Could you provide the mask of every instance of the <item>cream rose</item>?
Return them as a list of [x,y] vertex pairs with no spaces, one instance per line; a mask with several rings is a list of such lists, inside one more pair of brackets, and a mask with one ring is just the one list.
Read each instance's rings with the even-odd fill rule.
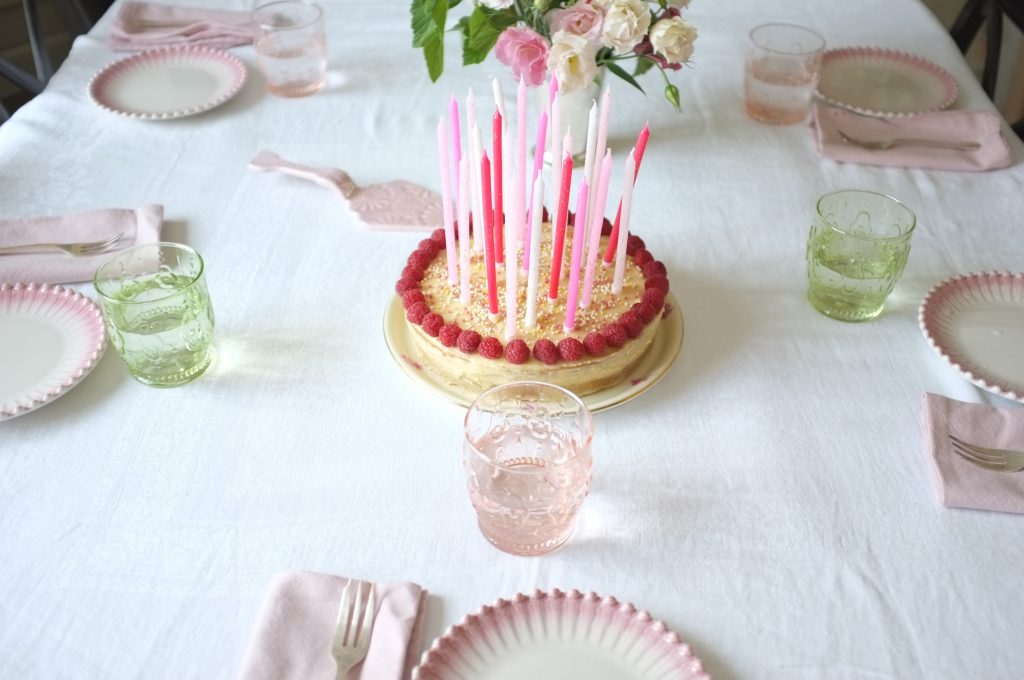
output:
[[651,19],[650,9],[644,0],[614,0],[606,6],[602,35],[603,43],[621,54],[628,52],[644,38],[650,25]]
[[650,34],[651,43],[655,51],[663,56],[668,62],[673,64],[685,62],[692,54],[694,50],[694,42],[697,37],[697,31],[695,27],[679,17],[663,18],[656,22],[651,29]]
[[548,54],[548,70],[557,76],[560,91],[570,91],[580,89],[591,83],[597,74],[596,55],[597,48],[584,37],[563,30],[555,33]]

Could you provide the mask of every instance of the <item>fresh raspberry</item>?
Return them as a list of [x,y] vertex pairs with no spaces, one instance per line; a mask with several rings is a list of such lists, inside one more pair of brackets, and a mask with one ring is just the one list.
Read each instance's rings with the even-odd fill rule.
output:
[[464,330],[460,333],[457,344],[460,351],[469,354],[476,352],[481,342],[481,335],[475,331],[469,330]]
[[438,243],[431,239],[422,239],[418,245],[418,251],[426,253],[432,258],[437,255],[441,247]]
[[592,356],[600,356],[607,350],[607,341],[604,335],[598,332],[590,332],[585,338],[583,342],[584,347],[587,353]]
[[426,302],[420,301],[412,304],[407,310],[406,317],[410,322],[418,325],[422,323],[424,318],[431,312]]
[[442,227],[433,231],[430,238],[440,247],[438,248],[444,248],[446,244],[446,240],[445,231]]
[[407,291],[419,288],[419,282],[412,278],[405,276],[396,281],[395,290],[398,295],[402,295]]
[[505,347],[505,357],[511,364],[521,364],[526,362],[530,356],[530,351],[528,346],[524,340],[520,339],[514,339]]
[[457,324],[444,324],[439,331],[438,336],[442,344],[447,347],[454,347],[457,345],[461,330]]
[[421,269],[425,269],[429,266],[433,259],[433,256],[419,250],[412,252],[407,260],[407,264],[415,266]]
[[584,353],[584,344],[574,337],[566,337],[561,340],[558,345],[558,351],[561,358],[566,361],[575,361],[581,358]]
[[636,251],[633,256],[634,262],[641,267],[654,260],[653,255],[645,249],[641,248]]
[[608,344],[613,347],[620,347],[627,341],[629,337],[625,328],[619,323],[611,323],[604,327],[601,332]]
[[613,226],[612,222],[608,218],[604,218],[602,225],[601,232],[602,236],[608,236],[612,233]]
[[440,314],[434,313],[429,313],[422,319],[422,327],[427,334],[433,337],[437,337],[441,328],[444,324],[444,319]]
[[645,278],[657,275],[667,276],[667,271],[665,266],[661,261],[654,260],[642,266],[642,272]]
[[411,264],[404,267],[400,278],[408,278],[417,282],[421,281],[424,275],[424,270],[414,265]]
[[642,301],[649,304],[655,308],[655,310],[660,310],[665,301],[665,293],[657,288],[648,288],[643,292]]
[[478,353],[488,359],[496,359],[503,356],[504,350],[501,342],[492,335],[483,339],[480,343],[478,349]]
[[560,356],[558,349],[553,342],[547,339],[541,339],[535,342],[533,350],[533,355],[542,362],[547,365],[552,365],[558,363]]
[[402,294],[403,307],[407,310],[414,304],[417,302],[425,302],[425,298],[421,290],[419,288],[415,289],[409,290]]
[[633,235],[629,235],[627,241],[627,255],[633,256],[637,250],[645,248],[645,243],[640,237]]
[[658,309],[648,303],[640,302],[635,304],[631,307],[631,311],[635,312],[640,317],[644,324],[651,322],[657,315]]
[[645,285],[645,289],[656,289],[660,291],[666,296],[670,287],[667,277],[663,275],[655,275],[646,278]]
[[[633,311],[627,311],[620,315],[619,322],[624,328],[627,334],[630,338],[634,338],[640,335],[643,330],[644,323],[640,315]],[[423,325],[426,327],[426,320]]]

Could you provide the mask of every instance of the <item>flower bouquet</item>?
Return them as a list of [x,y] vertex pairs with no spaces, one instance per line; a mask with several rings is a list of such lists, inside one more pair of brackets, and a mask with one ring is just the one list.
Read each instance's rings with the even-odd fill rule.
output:
[[[583,88],[594,81],[605,68],[643,92],[636,78],[656,67],[665,79],[665,96],[674,107],[680,108],[679,89],[668,79],[668,71],[678,70],[691,58],[697,33],[695,27],[680,17],[690,0],[474,0],[472,13],[458,20],[453,28],[462,34],[463,65],[480,64],[492,49],[501,63],[511,68],[516,79],[522,78],[529,86],[539,86],[549,72],[556,77],[560,91],[567,92]],[[443,39],[449,12],[462,0],[412,0],[411,9],[414,48],[422,48],[431,80],[436,81],[444,69]],[[630,72],[624,64],[630,61],[635,62]]]

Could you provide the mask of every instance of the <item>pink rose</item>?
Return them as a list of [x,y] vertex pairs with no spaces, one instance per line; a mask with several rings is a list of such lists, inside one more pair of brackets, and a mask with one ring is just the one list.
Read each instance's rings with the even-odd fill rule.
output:
[[531,29],[522,27],[511,27],[503,31],[498,38],[495,49],[495,54],[501,63],[511,68],[517,80],[521,75],[528,86],[537,86],[543,83],[546,72],[546,65],[549,47],[548,43],[544,37]]
[[591,4],[579,3],[570,7],[551,11],[549,15],[549,25],[553,34],[559,31],[563,31],[586,38],[589,42],[600,43],[603,20],[603,14]]

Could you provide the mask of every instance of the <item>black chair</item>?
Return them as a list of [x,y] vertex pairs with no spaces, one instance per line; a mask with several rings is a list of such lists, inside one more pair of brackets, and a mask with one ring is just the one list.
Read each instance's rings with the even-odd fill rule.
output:
[[[54,71],[53,61],[45,45],[45,36],[40,18],[37,0],[22,0],[26,30],[34,64],[34,73],[30,73],[7,59],[0,57],[0,76],[10,81],[29,98],[41,93]],[[79,0],[54,0],[66,28],[73,36],[87,32],[92,27],[92,20]],[[9,113],[0,102],[0,124],[9,118]]]
[[[968,0],[950,29],[950,33],[961,52],[966,54],[984,24],[986,28],[986,49],[981,82],[983,88],[990,98],[994,98],[999,70],[1004,18],[1009,20],[1019,29],[1024,31],[1024,0]],[[1019,137],[1024,138],[1024,119],[1010,126]]]

